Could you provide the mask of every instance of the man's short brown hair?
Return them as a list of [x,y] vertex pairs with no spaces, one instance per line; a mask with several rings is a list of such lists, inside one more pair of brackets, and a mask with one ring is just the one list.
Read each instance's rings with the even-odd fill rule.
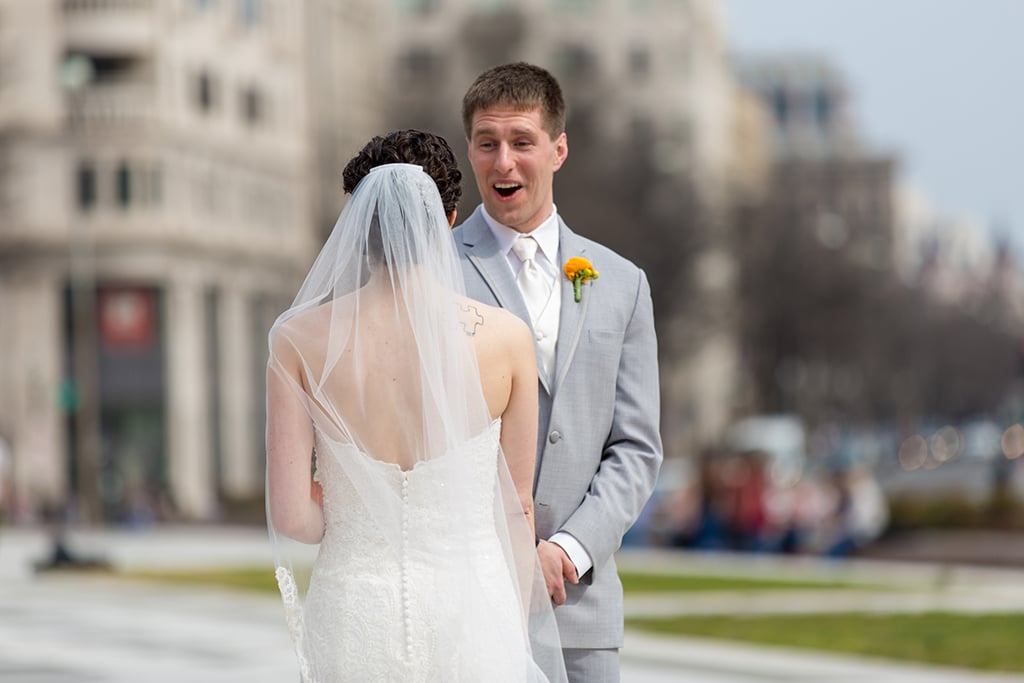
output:
[[494,67],[480,74],[467,91],[463,99],[462,114],[464,128],[467,139],[471,137],[473,117],[476,113],[498,105],[510,106],[517,111],[540,110],[544,127],[553,140],[565,131],[566,107],[561,88],[554,76],[543,68],[523,62],[517,62]]

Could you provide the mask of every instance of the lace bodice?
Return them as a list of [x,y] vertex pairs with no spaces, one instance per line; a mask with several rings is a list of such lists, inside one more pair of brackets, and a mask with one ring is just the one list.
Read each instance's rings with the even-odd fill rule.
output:
[[[451,541],[474,542],[494,536],[493,515],[500,422],[495,421],[488,429],[459,448],[433,460],[418,463],[409,470],[402,470],[398,465],[375,460],[351,446],[329,448],[320,440],[318,453],[333,450],[337,457],[318,458],[319,478],[324,494],[325,536],[321,551],[321,562],[353,570],[373,568],[371,564],[381,561],[380,552],[356,558],[346,549],[374,544],[389,550],[390,560],[399,560],[397,544],[407,553],[449,554],[453,549]],[[391,497],[388,513],[401,514],[402,539],[393,538],[380,522],[381,498]],[[380,481],[373,500],[368,501],[363,481],[355,481],[347,472],[368,470]],[[442,489],[459,481],[465,486],[457,495],[447,495]],[[453,533],[452,520],[458,519],[457,538]]]
[[[526,681],[526,650],[518,598],[496,533],[495,494],[500,424],[496,421],[484,432],[444,455],[403,471],[399,466],[375,460],[354,448],[318,440],[318,473],[324,496],[325,531],[304,607],[292,606],[291,617],[301,663],[308,681]],[[453,492],[440,490],[453,485],[460,490]]]

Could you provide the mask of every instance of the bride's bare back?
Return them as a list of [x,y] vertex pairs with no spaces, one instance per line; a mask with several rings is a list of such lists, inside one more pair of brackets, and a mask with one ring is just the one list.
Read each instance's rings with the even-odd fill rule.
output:
[[[390,288],[371,284],[361,291],[359,313],[352,310],[354,299],[339,299],[293,318],[279,331],[293,349],[290,371],[306,393],[312,408],[322,416],[316,422],[327,438],[352,443],[372,457],[408,469],[423,457],[424,431],[429,428],[429,415],[422,401],[422,382],[415,340],[410,338],[408,318],[395,315]],[[464,297],[453,297],[459,329],[476,353],[480,387],[491,419],[503,418],[501,445],[518,490],[532,480],[536,441],[537,382],[535,358],[531,336],[524,322],[508,312]],[[341,330],[332,330],[331,319],[353,319],[356,329],[341,340]],[[333,367],[326,367],[326,358],[337,358]],[[335,345],[346,344],[339,354]]]

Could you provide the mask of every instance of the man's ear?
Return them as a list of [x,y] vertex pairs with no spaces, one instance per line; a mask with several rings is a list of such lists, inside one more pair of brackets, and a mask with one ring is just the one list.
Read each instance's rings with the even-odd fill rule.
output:
[[557,171],[564,163],[568,155],[568,151],[567,136],[565,132],[562,132],[555,141],[555,161],[553,170]]

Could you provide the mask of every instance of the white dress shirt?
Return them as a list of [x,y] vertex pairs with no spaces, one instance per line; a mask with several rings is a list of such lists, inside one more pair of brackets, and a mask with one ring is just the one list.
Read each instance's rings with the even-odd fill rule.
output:
[[538,245],[533,261],[546,286],[548,297],[536,313],[531,311],[531,326],[534,333],[541,373],[550,382],[555,372],[555,362],[561,301],[559,282],[559,224],[556,211],[553,206],[551,215],[530,233],[520,233],[499,223],[483,211],[484,218],[505,254],[514,277],[518,278],[523,263],[512,248],[515,242],[523,236],[532,237]]

